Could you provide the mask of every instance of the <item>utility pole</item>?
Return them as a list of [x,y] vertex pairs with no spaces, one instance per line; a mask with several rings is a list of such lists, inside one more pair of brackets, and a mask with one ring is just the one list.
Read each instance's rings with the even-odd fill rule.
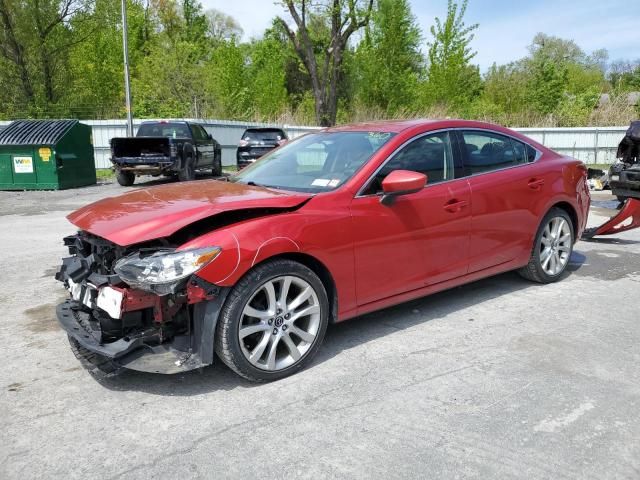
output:
[[128,48],[128,41],[126,4],[126,0],[121,0],[122,23],[123,41],[124,68],[125,82],[126,111],[127,113],[127,136],[132,137],[133,135],[133,122],[131,106],[130,74],[129,71]]

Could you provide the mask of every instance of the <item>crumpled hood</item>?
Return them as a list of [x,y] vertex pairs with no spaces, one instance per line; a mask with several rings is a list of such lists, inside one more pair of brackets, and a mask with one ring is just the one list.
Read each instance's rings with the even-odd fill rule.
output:
[[107,198],[84,207],[67,216],[68,220],[79,228],[106,239],[119,245],[124,246],[169,236],[185,226],[202,219],[227,211],[260,208],[277,208],[290,209],[304,203],[312,194],[279,191],[256,186],[212,180],[176,183],[134,190],[119,196]]

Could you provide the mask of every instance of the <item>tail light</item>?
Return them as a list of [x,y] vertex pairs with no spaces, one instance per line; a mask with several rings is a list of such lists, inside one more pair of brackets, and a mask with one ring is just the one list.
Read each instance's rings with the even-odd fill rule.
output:
[[238,144],[239,147],[245,147],[249,145],[249,142],[247,140],[241,139]]

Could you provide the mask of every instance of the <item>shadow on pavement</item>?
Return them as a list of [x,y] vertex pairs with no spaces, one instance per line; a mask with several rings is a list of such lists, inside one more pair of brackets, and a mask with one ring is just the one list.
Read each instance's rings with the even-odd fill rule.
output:
[[[523,279],[516,272],[509,272],[379,311],[358,317],[345,322],[329,326],[325,339],[316,357],[308,368],[326,361],[353,347],[381,338],[389,334],[437,319],[474,305],[480,305],[487,301],[525,289],[539,287]],[[125,371],[118,376],[100,381],[101,385],[110,390],[123,391],[140,391],[156,395],[187,396],[200,394],[218,390],[230,390],[238,388],[255,388],[261,386],[242,379],[229,369],[216,357],[214,365],[195,371],[174,375],[163,375],[129,371]],[[571,261],[571,272],[578,270],[586,258],[583,254],[577,254]]]

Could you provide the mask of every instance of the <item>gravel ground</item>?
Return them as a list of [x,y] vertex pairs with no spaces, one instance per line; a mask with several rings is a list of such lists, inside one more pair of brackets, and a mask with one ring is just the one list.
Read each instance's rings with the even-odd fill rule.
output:
[[[54,306],[66,293],[52,276],[64,251],[60,238],[74,230],[63,216],[85,203],[123,191],[115,184],[59,192],[0,192],[0,234],[2,282],[0,336],[5,363],[0,372],[0,479],[86,478],[408,478],[640,478],[640,300],[640,229],[597,241],[577,243],[567,278],[557,284],[544,286],[530,284],[511,272],[330,327],[324,344],[312,365],[300,374],[275,383],[256,386],[237,377],[221,364],[175,377],[129,372],[103,383],[96,382],[76,361],[54,317]],[[615,203],[606,194],[596,194],[589,224],[601,223]]]

